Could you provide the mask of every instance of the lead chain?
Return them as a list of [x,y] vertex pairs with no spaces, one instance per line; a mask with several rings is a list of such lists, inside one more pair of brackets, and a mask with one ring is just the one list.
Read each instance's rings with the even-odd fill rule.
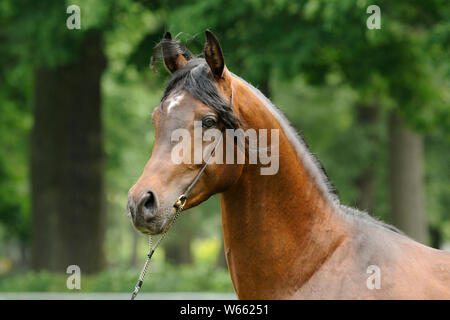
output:
[[137,295],[142,287],[143,281],[147,272],[151,258],[154,252],[166,235],[178,217],[182,210],[186,201],[186,197],[183,195],[181,195],[174,206],[176,210],[175,214],[173,218],[161,236],[157,241],[154,247],[152,246],[153,240],[151,235],[149,235],[149,252],[147,256],[146,260],[142,269],[137,283],[133,292],[131,296],[131,300],[134,300]]

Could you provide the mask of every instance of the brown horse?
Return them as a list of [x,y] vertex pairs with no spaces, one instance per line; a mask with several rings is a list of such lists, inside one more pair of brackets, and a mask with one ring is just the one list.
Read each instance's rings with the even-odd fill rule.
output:
[[[322,167],[279,110],[256,89],[227,69],[219,42],[211,32],[206,31],[204,59],[194,57],[167,33],[160,46],[165,64],[172,76],[159,106],[153,111],[152,118],[155,127],[156,141],[151,157],[138,181],[129,191],[128,210],[135,228],[145,233],[157,234],[163,231],[173,213],[173,204],[205,165],[204,170],[188,196],[185,209],[196,206],[214,194],[220,193],[225,252],[230,273],[237,296],[241,299],[450,299],[450,253],[433,249],[412,240],[393,227],[374,219],[367,214],[340,204]],[[212,128],[220,130],[224,144],[231,144],[236,155],[244,154],[247,159],[251,151],[248,142],[239,148],[235,138],[224,133],[226,129],[274,129],[279,131],[278,142],[278,169],[276,174],[261,174],[267,163],[208,163],[189,161],[176,164],[170,158],[176,143],[171,138],[171,132],[182,127],[194,135],[194,121],[200,121],[203,131]],[[179,153],[184,159],[193,160],[195,137]],[[218,153],[217,158],[226,157],[225,153]]]

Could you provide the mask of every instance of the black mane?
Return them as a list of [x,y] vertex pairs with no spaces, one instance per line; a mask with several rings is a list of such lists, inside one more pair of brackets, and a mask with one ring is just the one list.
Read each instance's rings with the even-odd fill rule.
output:
[[238,127],[238,121],[232,111],[231,107],[221,95],[217,89],[212,79],[209,66],[203,58],[198,58],[189,51],[184,44],[177,40],[169,38],[164,38],[155,46],[153,55],[151,61],[151,66],[154,67],[156,59],[172,57],[180,54],[184,56],[188,61],[186,65],[180,69],[174,72],[164,92],[161,103],[173,92],[185,90],[211,108],[218,114],[220,120],[226,128],[235,129]]
[[182,68],[176,71],[172,76],[164,92],[161,102],[162,102],[173,92],[181,90],[185,90],[211,108],[218,114],[220,120],[227,129],[236,129],[238,126],[238,121],[233,112],[231,107],[228,102],[226,102],[219,92],[216,86],[211,78],[210,69],[205,60],[201,58],[193,58]]

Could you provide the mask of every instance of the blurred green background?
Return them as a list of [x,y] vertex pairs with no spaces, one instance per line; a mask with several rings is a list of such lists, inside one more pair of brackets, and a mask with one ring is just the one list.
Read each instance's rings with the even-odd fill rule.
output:
[[[158,105],[168,75],[159,62],[156,73],[148,67],[154,47],[167,29],[197,55],[202,53],[205,29],[211,29],[221,42],[228,68],[256,86],[281,108],[324,165],[344,204],[360,208],[398,227],[417,240],[437,248],[449,248],[450,234],[450,8],[445,0],[418,1],[310,0],[191,0],[43,1],[1,0],[0,8],[0,291],[66,291],[66,267],[71,264],[80,265],[82,274],[82,292],[129,292],[134,285],[147,251],[147,238],[133,230],[126,216],[127,191],[136,182],[151,154],[154,135],[149,113]],[[143,291],[202,291],[233,292],[223,252],[219,202],[216,196],[183,214],[155,256],[150,278],[143,287]],[[73,3],[81,8],[81,30],[69,30],[65,22],[71,14],[65,10]],[[368,29],[366,8],[375,4],[381,8],[381,29]]]

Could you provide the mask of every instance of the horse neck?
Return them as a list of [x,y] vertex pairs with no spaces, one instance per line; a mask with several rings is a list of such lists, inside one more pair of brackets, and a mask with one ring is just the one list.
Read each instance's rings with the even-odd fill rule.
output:
[[253,129],[279,129],[279,172],[274,175],[261,175],[260,171],[261,165],[245,164],[239,181],[221,195],[222,221],[227,260],[234,286],[239,298],[263,298],[288,297],[301,287],[320,267],[338,246],[345,234],[344,226],[338,213],[329,200],[318,187],[317,182],[306,169],[301,158],[287,137],[280,124],[261,101],[242,83],[234,83],[235,103],[233,107],[238,115]]

